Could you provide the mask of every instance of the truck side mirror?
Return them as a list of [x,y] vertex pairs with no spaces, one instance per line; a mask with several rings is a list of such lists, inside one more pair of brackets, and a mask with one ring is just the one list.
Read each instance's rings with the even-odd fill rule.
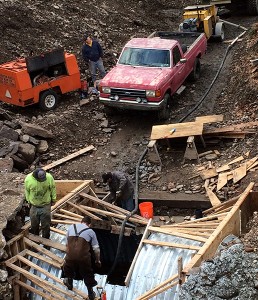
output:
[[182,58],[181,60],[180,58],[180,63],[183,64],[187,62],[187,59],[186,58]]

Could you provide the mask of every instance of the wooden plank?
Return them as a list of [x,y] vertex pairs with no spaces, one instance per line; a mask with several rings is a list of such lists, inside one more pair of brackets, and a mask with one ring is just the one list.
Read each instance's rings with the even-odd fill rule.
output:
[[256,161],[257,161],[258,157],[255,157],[253,158],[248,161],[247,160],[246,167],[248,171],[252,166],[253,166]]
[[125,281],[125,285],[128,286],[130,281],[131,276],[135,265],[136,261],[143,246],[143,240],[147,237],[149,232],[149,228],[152,222],[152,219],[149,219],[148,223],[143,234],[142,238],[135,254],[134,258],[132,262],[129,270],[126,277]]
[[66,232],[63,231],[54,227],[50,227],[50,230],[61,235],[64,235],[65,237],[66,233]]
[[[90,211],[92,211],[104,216],[109,216],[117,218],[123,220],[125,219],[125,216],[121,214],[111,212],[107,211],[104,211],[100,209],[91,207],[87,207],[83,205],[79,205]],[[146,219],[143,221],[136,218],[134,218],[134,215],[127,220],[129,221],[140,224],[145,225],[147,225],[148,221]]]
[[257,168],[258,162],[256,162],[250,166],[247,170],[249,171],[250,169],[250,171],[254,169],[256,166]]
[[180,237],[184,238],[201,242],[205,242],[207,239],[202,237],[196,236],[193,234],[191,235],[185,234],[175,231],[172,232],[171,229],[160,228],[156,227],[150,227],[149,230],[153,232],[156,232],[171,235]]
[[43,244],[50,247],[57,249],[64,252],[66,251],[66,246],[62,244],[52,241],[49,239],[43,238],[43,237],[31,234],[29,234],[28,237],[31,241],[38,243]]
[[234,206],[224,219],[219,225],[218,227],[203,246],[198,252],[186,266],[183,271],[186,275],[193,267],[199,266],[202,261],[211,257],[217,250],[218,246],[226,235],[231,234],[239,235],[241,226],[240,222],[239,213],[240,207],[246,199],[250,192],[253,188],[255,182],[251,182],[245,190],[241,195],[239,199],[234,205]]
[[207,115],[209,116],[204,116],[196,117],[195,120],[196,122],[209,123],[215,122],[219,122],[223,121],[224,116],[222,115]]
[[215,206],[221,204],[221,202],[215,194],[216,193],[211,192],[213,191],[211,190],[207,187],[206,186],[206,191],[208,198],[209,198],[212,205],[213,206]]
[[201,171],[200,174],[201,178],[204,180],[217,176],[218,174],[216,170],[216,168],[212,168],[210,169]]
[[[191,122],[188,122],[184,123],[171,124],[163,125],[157,125],[152,127],[152,130],[150,139],[153,140],[168,138],[172,138],[185,137],[191,136],[202,135],[203,129],[203,123]],[[171,133],[171,129],[175,129],[175,130],[172,135]]]
[[143,242],[145,244],[150,244],[150,245],[166,247],[178,248],[190,250],[198,250],[202,247],[197,246],[193,246],[184,244],[180,244],[165,242],[150,240],[144,239]]
[[54,217],[68,220],[74,221],[78,223],[79,221],[80,223],[83,218],[83,216],[78,217],[80,218],[76,217],[76,218],[71,216],[57,213],[54,213]]
[[43,167],[42,168],[47,171],[48,170],[49,170],[74,158],[87,152],[91,151],[96,148],[92,145],[91,145],[89,146],[88,146],[67,156],[63,158],[53,162]]
[[228,163],[228,165],[233,164],[237,162],[239,162],[245,159],[243,158],[245,157],[241,156],[239,157],[238,157]]
[[93,214],[89,212],[80,206],[71,202],[70,200],[68,203],[68,204],[74,208],[78,210],[83,214],[88,216],[95,220],[100,220],[102,219]]
[[228,164],[224,165],[220,167],[219,167],[216,169],[217,173],[224,172],[230,170],[230,168]]
[[61,264],[60,264],[57,262],[51,259],[46,258],[46,257],[32,251],[28,250],[27,250],[26,254],[33,257],[37,258],[37,259],[45,262],[48,263],[48,264],[60,269],[61,268]]
[[[45,275],[63,286],[66,286],[62,283],[64,282],[59,278],[53,275],[44,269],[33,263],[29,260],[19,255],[17,255],[17,258],[24,263],[34,269]],[[72,293],[64,289],[60,288],[56,285],[54,285],[54,289],[56,289],[60,292],[68,296]],[[82,297],[86,297],[85,293],[84,293],[79,290],[75,288],[73,288],[73,292],[77,293],[78,295]],[[35,276],[34,274],[33,276]]]
[[239,167],[233,170],[232,171],[233,179],[233,183],[238,183],[236,182],[240,181],[244,176],[245,178],[247,170],[246,163],[243,164]]
[[20,280],[16,279],[15,278],[14,283],[19,285],[20,286],[33,293],[40,296],[44,299],[49,300],[53,300],[57,299],[55,297],[48,294],[43,291],[41,291],[31,286],[30,285],[23,282]]
[[[144,294],[136,299],[137,300],[146,300],[151,299],[151,295],[157,291],[158,291],[169,284],[175,280],[179,279],[178,278],[178,274],[176,274],[170,277],[170,278],[158,285],[154,288]],[[176,280],[176,284],[178,283]]]
[[39,252],[42,253],[47,256],[61,264],[63,263],[63,258],[60,257],[54,254],[50,251],[40,246],[36,243],[32,241],[26,237],[24,237],[24,240],[26,244],[30,247],[31,247],[35,249]]
[[217,191],[218,191],[227,184],[228,178],[228,173],[220,173],[218,177],[217,187]]
[[236,203],[237,201],[240,196],[236,197],[235,197],[222,203],[219,205],[217,205],[213,207],[203,211],[203,214],[207,215],[208,214],[218,209],[223,208],[223,209],[230,206],[234,205],[235,201]]
[[[127,215],[131,212],[117,206],[109,203],[105,201],[104,202],[104,197],[102,200],[98,198],[92,196],[88,194],[82,193],[80,193],[81,196],[90,200],[102,206],[104,206],[109,209],[118,213],[123,213],[121,214]],[[147,225],[148,221],[146,221],[146,219],[136,214],[134,214],[134,218],[136,218],[138,219],[146,222]]]

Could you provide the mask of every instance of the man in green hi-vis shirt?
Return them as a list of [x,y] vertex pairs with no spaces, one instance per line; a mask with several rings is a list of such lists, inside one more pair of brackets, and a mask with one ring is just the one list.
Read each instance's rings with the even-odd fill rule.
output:
[[41,224],[42,237],[49,239],[50,235],[51,211],[51,206],[55,204],[56,200],[56,188],[54,179],[52,175],[41,168],[37,168],[31,173],[26,176],[25,181],[25,194],[26,200],[30,206],[31,233],[39,236],[40,226]]

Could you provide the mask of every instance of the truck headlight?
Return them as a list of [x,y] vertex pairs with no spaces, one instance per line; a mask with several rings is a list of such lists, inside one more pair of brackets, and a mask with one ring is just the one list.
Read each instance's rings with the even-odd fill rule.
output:
[[155,97],[155,90],[146,90],[146,96],[149,97]]
[[161,95],[161,91],[159,90],[146,90],[146,97],[160,97]]
[[106,86],[102,87],[101,88],[102,93],[109,94],[111,93],[111,91],[110,87],[104,87]]

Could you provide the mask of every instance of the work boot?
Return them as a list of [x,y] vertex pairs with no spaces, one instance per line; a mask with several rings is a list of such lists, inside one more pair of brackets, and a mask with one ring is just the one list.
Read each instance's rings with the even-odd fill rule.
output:
[[72,290],[73,288],[73,279],[71,278],[64,278],[63,282],[66,287],[67,285],[68,290]]

